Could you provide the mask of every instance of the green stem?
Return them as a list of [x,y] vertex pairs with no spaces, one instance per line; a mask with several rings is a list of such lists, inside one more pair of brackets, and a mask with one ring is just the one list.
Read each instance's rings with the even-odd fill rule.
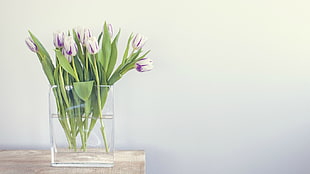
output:
[[[85,53],[85,66],[84,77],[85,81],[88,81],[89,79],[88,75],[89,76],[88,72],[89,74],[88,69],[89,66],[88,63],[89,65],[88,61],[87,54]],[[84,53],[85,51],[86,52],[86,48],[84,48]]]
[[74,61],[74,56],[72,56],[72,65],[74,72],[76,81],[79,82],[78,74],[77,73]]
[[105,147],[106,152],[109,152],[109,149],[107,140],[105,130],[104,124],[102,120],[101,102],[100,87],[100,83],[99,78],[97,65],[95,56],[93,55],[94,62],[95,76],[97,84],[97,99],[99,111],[100,123],[101,127],[100,128],[104,141]]
[[81,147],[84,152],[86,149],[86,142],[84,129],[83,122],[81,107],[80,108],[81,102],[78,96],[74,90],[72,92],[73,98],[75,115],[74,116],[74,120],[76,124],[76,137],[79,132],[80,134],[81,139],[82,143],[82,147]]
[[[74,111],[71,109],[70,108],[67,112],[68,115],[67,118],[70,124],[71,132],[71,142],[74,150],[76,150],[77,149],[76,144],[77,129],[76,125],[76,121],[74,115]],[[69,102],[72,104],[69,106],[73,106],[73,102]]]
[[122,62],[122,64],[125,64],[130,61],[129,57],[130,59],[134,53],[136,50],[137,49],[133,49],[131,53],[125,60],[125,61]]
[[100,116],[100,122],[101,126],[100,129],[104,140],[105,148],[106,152],[109,152],[109,146],[107,140],[107,138],[104,125],[103,120],[102,116],[101,118]]
[[73,146],[71,142],[71,137],[69,132],[70,132],[66,124],[66,120],[63,120],[63,118],[58,118],[58,119],[60,123],[63,128],[64,131],[69,145],[69,149],[73,148]]
[[53,90],[56,101],[56,102],[58,109],[59,116],[58,117],[60,123],[63,128],[64,131],[67,139],[68,140],[69,148],[72,148],[73,144],[72,141],[70,128],[67,121],[66,117],[66,113],[64,107],[65,106],[63,101],[59,86],[58,86],[53,89]]
[[82,123],[83,125],[81,126],[84,126],[83,133],[84,135],[82,141],[84,142],[84,146],[82,146],[82,148],[85,152],[86,150],[87,143],[88,137],[88,115],[85,115],[84,122]]
[[85,111],[84,109],[85,113],[85,118],[83,123],[84,125],[84,131],[85,137],[84,135],[85,142],[87,141],[88,137],[88,130],[89,132],[88,128],[89,129],[88,125],[88,121],[90,113],[91,113],[88,108],[89,108],[90,102],[90,100],[86,101],[85,102]]

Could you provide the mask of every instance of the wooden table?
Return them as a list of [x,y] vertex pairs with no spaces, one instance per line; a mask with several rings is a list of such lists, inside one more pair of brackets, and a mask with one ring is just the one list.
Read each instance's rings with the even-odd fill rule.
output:
[[114,167],[110,168],[75,168],[69,167],[65,168],[61,167],[50,167],[50,151],[46,150],[0,150],[0,174],[145,174],[145,155],[144,151],[115,151],[115,162]]

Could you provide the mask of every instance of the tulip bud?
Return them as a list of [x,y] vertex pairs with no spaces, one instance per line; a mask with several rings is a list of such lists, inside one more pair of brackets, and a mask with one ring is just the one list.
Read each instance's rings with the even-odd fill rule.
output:
[[132,45],[134,49],[139,49],[143,47],[146,42],[147,38],[142,35],[138,33],[139,34],[136,34],[132,42]]
[[136,65],[136,69],[138,72],[142,72],[149,71],[153,69],[153,61],[151,59],[147,58],[142,58],[144,59],[139,59],[141,60],[137,61],[135,65]]
[[67,55],[74,56],[77,54],[78,49],[76,44],[72,36],[66,36],[64,39],[64,49]]
[[61,31],[56,31],[58,32],[53,33],[53,42],[55,47],[58,48],[62,48],[64,45],[64,41],[65,33]]
[[78,27],[76,30],[77,36],[81,44],[85,46],[86,42],[88,39],[88,38],[92,37],[92,33],[91,33],[90,29],[82,27]]
[[36,53],[38,50],[38,48],[34,42],[30,37],[27,37],[25,40],[25,42],[28,47],[31,51]]
[[65,56],[69,63],[71,63],[72,59],[72,56],[68,55],[65,50],[66,49],[62,49],[62,54]]
[[109,34],[112,39],[113,36],[113,28],[112,24],[108,24],[108,28]]
[[95,37],[91,37],[86,41],[86,45],[87,51],[91,54],[95,54],[99,52],[99,46],[96,38]]

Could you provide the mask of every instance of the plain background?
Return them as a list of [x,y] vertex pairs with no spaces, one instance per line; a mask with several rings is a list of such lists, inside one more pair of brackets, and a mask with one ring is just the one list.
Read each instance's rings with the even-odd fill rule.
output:
[[0,72],[1,85],[0,96],[1,113],[0,120],[0,149],[49,149],[48,112],[48,84],[37,58],[25,45],[24,40],[28,35],[27,30],[31,30],[41,41],[53,56],[52,33],[57,30],[68,30],[80,25],[89,27],[98,35],[105,21],[112,23],[115,30],[122,29],[118,48],[123,52],[125,43],[130,32],[141,33],[150,39],[144,48],[153,50],[148,56],[154,60],[155,70],[146,73],[130,72],[115,85],[116,101],[116,148],[121,149],[145,149],[147,156],[147,174],[187,174],[191,173],[222,174],[310,174],[310,71],[309,67],[310,63],[310,2],[306,0],[233,0],[152,0],[111,1],[79,0],[12,0],[8,1],[0,0],[1,39]]

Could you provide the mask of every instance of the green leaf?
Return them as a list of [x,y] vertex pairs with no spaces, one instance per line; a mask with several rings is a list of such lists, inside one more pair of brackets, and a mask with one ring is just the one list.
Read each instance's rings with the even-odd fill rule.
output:
[[98,103],[97,95],[97,91],[95,90],[98,90],[94,88],[95,91],[91,94],[91,98],[90,98],[92,105],[93,113],[92,118],[93,116],[92,123],[94,119],[95,120],[97,120],[93,118],[97,118],[99,117],[101,112],[100,113],[100,109]]
[[37,55],[39,59],[42,66],[43,70],[47,77],[50,84],[50,85],[54,85],[55,84],[53,75],[55,68],[48,53],[44,47],[38,39],[29,31],[29,33],[32,39],[37,46],[38,50]]
[[132,32],[128,39],[127,44],[123,57],[122,64],[125,62],[128,56],[129,49],[132,38],[133,40],[133,35]]
[[107,78],[109,78],[114,69],[117,59],[117,44],[120,33],[120,31],[119,31],[112,43],[111,48],[111,54],[109,64],[107,68],[106,77]]
[[32,39],[37,46],[38,48],[38,52],[46,56],[47,62],[51,63],[52,64],[51,58],[50,57],[48,53],[44,47],[41,43],[37,38],[35,35],[34,35],[29,31],[28,31]]
[[100,85],[104,85],[107,84],[106,80],[105,71],[104,67],[98,62],[97,61],[97,66],[99,79],[100,81]]
[[83,70],[80,60],[76,57],[78,56],[75,56],[73,57],[74,61],[73,61],[78,75],[81,79],[79,80],[84,81],[83,78],[84,77],[83,74]]
[[94,67],[93,58],[92,60],[93,55],[92,57],[88,52],[87,55],[86,55],[90,64],[93,69],[95,69]]
[[60,66],[59,63],[56,67],[53,75],[54,75],[55,83],[55,85],[59,85],[59,80],[58,82],[59,74],[59,70]]
[[98,43],[100,43],[103,33],[104,32],[101,32],[98,37],[98,41],[97,39]]
[[101,104],[101,108],[102,110],[106,102],[108,96],[109,88],[110,87],[100,87],[101,90],[100,91]]
[[111,40],[110,36],[106,22],[105,21],[104,28],[102,43],[103,59],[103,64],[102,64],[105,70],[106,69],[107,69],[108,64],[109,65],[111,50]]
[[152,50],[148,50],[146,53],[141,56],[137,58],[136,57],[136,61],[140,61],[139,60],[146,57],[146,55]]
[[58,73],[59,81],[59,86],[58,86],[60,89],[62,95],[65,102],[68,107],[70,106],[67,94],[65,88],[64,80],[63,76],[63,72],[61,67],[59,67],[59,75]]
[[78,78],[70,64],[63,54],[62,54],[60,50],[55,50],[57,59],[58,59],[59,63],[64,70],[66,71],[76,79],[78,79]]
[[92,106],[92,113],[93,111],[91,122],[89,125],[88,137],[90,133],[93,129],[94,128],[99,116],[100,116],[100,109],[97,102],[97,100],[98,102],[97,97],[95,93],[97,92],[94,92],[91,94],[91,98],[90,98]]
[[91,107],[92,107],[91,103],[91,99],[89,99],[85,101],[85,115],[88,116],[89,116],[89,115],[91,112]]
[[131,55],[129,59],[128,57],[128,61],[131,61],[137,58],[142,51],[141,47],[140,49]]
[[109,80],[108,79],[108,84],[111,85],[112,85],[122,77],[122,76],[117,70],[116,73],[115,71]]
[[98,56],[97,59],[101,64],[102,65],[104,65],[104,54],[102,50],[103,49],[100,49],[97,55]]
[[79,97],[81,99],[84,101],[87,101],[89,98],[92,92],[94,81],[88,81],[84,82],[77,82],[73,83],[74,89],[76,93]]
[[55,69],[53,65],[51,67],[51,64],[44,58],[42,58],[41,62],[42,68],[50,84],[50,85],[54,85],[55,84],[55,80],[53,74]]

